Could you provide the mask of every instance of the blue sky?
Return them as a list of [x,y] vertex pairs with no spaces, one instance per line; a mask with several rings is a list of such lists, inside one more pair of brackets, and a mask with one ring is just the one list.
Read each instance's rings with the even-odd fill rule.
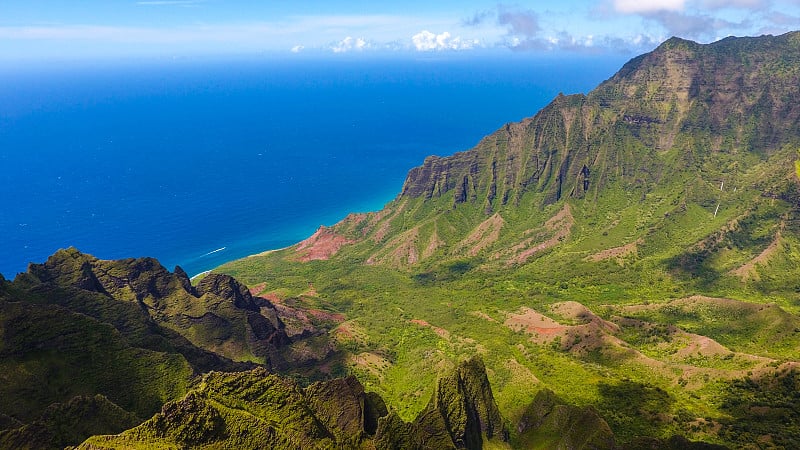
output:
[[0,0],[0,60],[84,58],[139,56],[171,56],[263,53],[274,54],[373,54],[405,52],[441,53],[564,52],[589,53],[639,53],[651,49],[665,39],[674,35],[707,43],[731,35],[779,34],[800,28],[800,0],[549,0],[505,3],[477,0],[441,0],[390,2],[339,0],[255,1],[233,0]]

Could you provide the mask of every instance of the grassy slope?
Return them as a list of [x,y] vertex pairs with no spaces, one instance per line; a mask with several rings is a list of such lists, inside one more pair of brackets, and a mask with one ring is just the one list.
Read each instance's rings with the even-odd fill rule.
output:
[[[744,283],[726,271],[757,255],[769,244],[756,238],[711,254],[716,258],[697,267],[675,268],[671,262],[690,246],[741,214],[735,206],[718,215],[691,204],[684,214],[648,225],[648,238],[638,254],[599,262],[585,261],[591,250],[627,244],[637,235],[637,218],[654,208],[659,219],[665,215],[654,205],[620,207],[628,200],[620,194],[619,208],[607,206],[615,214],[577,214],[574,229],[597,227],[596,218],[602,216],[610,232],[600,238],[586,233],[520,267],[498,268],[479,256],[403,270],[349,263],[360,258],[351,254],[337,260],[296,263],[285,260],[281,252],[231,263],[221,269],[248,283],[264,282],[281,297],[299,295],[312,282],[317,292],[316,301],[328,310],[346,314],[346,332],[338,333],[340,347],[352,354],[350,369],[370,389],[376,390],[408,421],[422,408],[430,394],[436,374],[459,359],[478,353],[484,355],[500,408],[511,420],[517,419],[539,389],[546,386],[571,403],[596,406],[623,439],[642,434],[665,436],[684,432],[693,438],[719,439],[709,432],[714,427],[695,424],[727,420],[729,414],[721,408],[721,399],[732,380],[746,376],[753,371],[778,363],[755,357],[784,361],[797,359],[798,328],[796,280],[797,239],[784,231],[783,251],[770,260],[771,268],[756,266],[761,280]],[[574,324],[551,312],[548,305],[566,301],[580,302],[607,320],[628,316],[658,325],[645,332],[625,326],[615,335],[625,342],[620,347],[577,354],[554,345],[532,343],[530,336],[502,325],[508,314],[526,305],[566,325]],[[719,355],[702,353],[672,356],[692,345],[692,340],[664,330],[671,323],[681,330],[709,337],[731,350]],[[700,302],[703,308],[676,301],[697,294],[722,296],[736,300]],[[737,251],[739,262],[719,264],[723,252]],[[778,226],[761,220],[764,229],[750,232],[770,236]],[[788,208],[781,203],[769,210],[768,217],[780,217]],[[640,406],[628,404],[630,396],[645,398]],[[752,206],[752,197],[741,202],[743,208]],[[625,355],[633,349],[647,358]]]
[[0,295],[0,395],[4,400],[0,406],[0,416],[14,418],[15,423],[0,431],[0,447],[9,448],[52,448],[77,444],[91,434],[118,432],[135,424],[157,411],[164,402],[180,397],[187,391],[193,370],[184,357],[176,352],[156,351],[135,346],[111,325],[56,305],[30,303],[27,294],[13,291]]
[[[347,321],[331,332],[350,356],[348,368],[369,388],[378,391],[406,420],[415,416],[429,397],[436,374],[460,358],[483,353],[502,413],[513,421],[519,418],[538,390],[547,387],[569,403],[596,406],[623,441],[641,435],[668,436],[677,432],[693,438],[742,445],[749,438],[734,430],[743,416],[731,414],[726,394],[744,378],[772,372],[787,361],[797,361],[800,247],[797,211],[797,122],[787,122],[784,137],[776,137],[769,114],[785,114],[779,94],[760,94],[748,86],[730,105],[748,105],[727,115],[719,110],[725,99],[710,91],[691,101],[681,97],[681,64],[688,51],[726,65],[733,54],[752,51],[753,41],[729,41],[712,48],[672,40],[649,67],[645,57],[633,61],[615,78],[585,99],[562,96],[534,119],[509,126],[478,145],[480,171],[464,178],[473,191],[441,188],[449,181],[437,181],[431,198],[402,195],[379,213],[349,218],[333,229],[356,240],[328,261],[298,262],[291,249],[229,263],[219,268],[248,284],[266,283],[266,291],[284,298],[300,296],[313,283],[315,306],[346,315]],[[490,175],[509,154],[508,168],[521,158],[514,153],[537,145],[566,151],[584,142],[594,153],[577,157],[593,161],[590,189],[557,198],[547,163],[535,189],[522,189],[493,181],[510,175]],[[557,338],[513,329],[503,323],[525,306],[560,323]],[[751,55],[755,79],[768,77],[774,86],[796,78],[797,66],[776,64]],[[611,325],[597,328],[587,317],[565,314],[565,302],[579,302]],[[514,245],[529,240],[527,247],[547,243],[527,260],[515,259]],[[636,77],[645,72],[644,80],[662,76],[677,94],[670,100],[663,86],[645,84]],[[710,73],[697,72],[726,87],[725,71]],[[496,212],[503,220],[495,237],[489,221]],[[793,34],[781,41],[796,53],[797,39]],[[467,153],[452,157],[454,166],[473,157]],[[581,167],[564,161],[569,171]]]

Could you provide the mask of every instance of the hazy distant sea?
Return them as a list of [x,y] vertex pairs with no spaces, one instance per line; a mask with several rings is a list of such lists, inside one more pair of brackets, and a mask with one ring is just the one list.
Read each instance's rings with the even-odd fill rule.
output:
[[469,148],[507,122],[533,115],[559,93],[585,92],[613,74],[626,59],[585,57],[566,59],[510,55],[504,58],[342,59],[302,59],[283,61],[248,58],[218,60],[82,63],[9,67],[0,65],[0,272],[9,279],[32,262],[42,262],[57,249],[72,246],[103,259],[154,256],[170,269],[179,264],[192,275],[245,255],[290,245],[310,235],[320,224],[332,225],[350,212],[378,210],[398,193],[408,170],[431,154],[446,155]]

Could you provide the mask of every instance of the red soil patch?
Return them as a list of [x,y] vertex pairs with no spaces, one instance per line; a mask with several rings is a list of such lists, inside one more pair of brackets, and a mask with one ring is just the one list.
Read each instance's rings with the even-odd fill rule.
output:
[[[534,237],[528,238],[502,253],[494,254],[495,259],[507,255],[511,257],[506,261],[508,265],[519,264],[523,264],[536,254],[555,246],[570,235],[574,221],[569,204],[565,204],[562,209],[545,223],[543,229],[529,230],[526,235],[537,233]],[[548,239],[544,238],[550,233],[552,233]]]
[[386,207],[373,216],[370,221],[369,226],[370,229],[374,228],[378,223],[382,221],[381,225],[374,234],[372,238],[374,242],[379,243],[386,237],[391,227],[391,223],[392,219],[405,209],[407,200],[403,200],[400,204],[393,208]]
[[541,344],[551,343],[560,338],[561,342],[561,350],[584,356],[591,351],[597,350],[604,351],[615,351],[625,348],[625,343],[612,334],[620,329],[617,325],[603,320],[582,305],[576,302],[565,302],[553,309],[564,315],[576,315],[576,319],[585,322],[579,325],[564,325],[532,309],[523,307],[516,313],[508,313],[504,325],[515,331],[522,331],[530,335],[532,341]]
[[606,249],[587,257],[588,261],[597,262],[613,258],[621,262],[621,259],[630,255],[637,255],[637,246],[645,241],[639,239],[623,246]]
[[334,332],[335,334],[339,334],[350,339],[354,338],[353,332],[352,331],[347,324],[343,324],[337,328]]
[[382,255],[382,250],[372,256],[367,260],[366,264],[370,265],[378,263],[387,263],[396,267],[403,267],[412,265],[419,261],[419,254],[417,249],[417,245],[419,237],[419,227],[415,227],[406,231],[389,241],[382,249],[392,249],[388,254]]
[[560,324],[554,320],[530,308],[523,307],[518,314],[509,314],[504,324],[508,327],[516,331],[522,330],[530,334],[539,334],[550,335],[560,333],[568,328]]
[[338,252],[343,246],[355,242],[345,237],[337,234],[330,228],[322,226],[311,236],[305,240],[299,243],[295,251],[298,256],[298,260],[302,262],[306,262],[314,260],[326,260]]
[[317,297],[318,293],[315,288],[313,284],[314,283],[309,282],[308,286],[308,290],[299,295],[302,297]]
[[469,248],[467,253],[471,256],[475,256],[483,250],[498,240],[500,235],[501,229],[505,223],[504,219],[500,216],[499,212],[495,214],[481,223],[458,245],[457,250],[461,250],[465,248]]
[[274,304],[281,304],[283,300],[283,299],[278,296],[277,294],[273,292],[268,292],[270,293],[265,293],[257,296],[259,297],[267,300]]
[[368,213],[350,213],[343,219],[341,223],[350,225],[355,226],[359,224],[368,218]]
[[263,282],[249,288],[249,291],[251,295],[256,296],[262,292],[266,287],[266,282]]
[[439,238],[437,230],[434,230],[429,241],[428,245],[423,252],[422,257],[424,259],[430,256],[439,248],[445,244],[445,242]]
[[434,326],[423,320],[417,319],[411,319],[410,322],[423,327],[429,327],[441,337],[446,339],[449,338],[450,334],[448,331],[442,328]]
[[527,328],[530,330],[531,329],[538,334],[549,335],[556,334],[564,330],[565,329],[564,327],[552,328],[545,328],[537,327],[533,326],[535,327],[531,327]]
[[696,354],[707,356],[726,355],[732,352],[716,341],[708,337],[691,333],[685,333],[688,339],[686,346],[677,352],[675,356],[682,357],[687,357]]

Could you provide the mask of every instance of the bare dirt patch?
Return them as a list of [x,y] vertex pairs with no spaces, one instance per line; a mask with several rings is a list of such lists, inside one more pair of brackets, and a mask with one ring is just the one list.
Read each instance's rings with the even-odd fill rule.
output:
[[[396,267],[400,267],[412,265],[419,261],[419,255],[417,247],[419,236],[419,227],[415,227],[402,233],[390,241],[380,250],[368,258],[365,264],[372,265],[378,263],[386,263]],[[383,252],[388,250],[388,254]]]
[[617,333],[620,329],[618,325],[612,322],[603,319],[595,314],[584,305],[574,301],[567,301],[553,304],[550,307],[551,312],[567,320],[576,322],[579,324],[595,324],[601,329],[609,333]]
[[400,203],[392,207],[386,207],[377,213],[371,218],[367,229],[371,230],[380,223],[380,225],[373,235],[372,240],[377,243],[382,242],[390,230],[392,219],[405,209],[407,200],[404,200]]
[[425,320],[417,319],[411,319],[410,322],[423,327],[428,327],[430,328],[441,337],[449,340],[450,336],[449,331],[439,327],[432,325]]
[[494,255],[495,258],[508,257],[507,262],[509,265],[526,263],[533,256],[538,253],[556,246],[570,235],[574,221],[569,204],[565,204],[563,208],[555,215],[548,220],[541,229],[535,229],[529,230],[524,234],[528,235],[533,234],[534,236],[525,239],[520,243],[512,247],[508,250]]
[[354,342],[361,345],[366,344],[368,337],[366,332],[358,324],[353,321],[347,321],[339,324],[336,328],[331,331],[331,334],[337,342]]
[[610,259],[616,259],[618,263],[622,263],[624,258],[630,256],[637,256],[637,247],[644,242],[641,238],[635,241],[625,245],[604,250],[589,256],[586,258],[588,261],[597,262]]
[[314,260],[326,260],[337,253],[343,246],[355,242],[343,236],[336,234],[332,228],[321,226],[313,235],[298,244],[295,250],[298,260],[302,262],[306,262]]
[[266,282],[262,282],[255,285],[249,288],[250,295],[257,296],[266,289]]
[[524,307],[517,313],[509,313],[504,323],[508,327],[515,331],[523,331],[529,334],[546,335],[554,335],[565,331],[567,327],[544,315],[530,308]]
[[500,235],[501,230],[506,221],[501,217],[499,213],[496,213],[481,223],[463,240],[457,246],[455,250],[459,252],[468,249],[467,252],[470,256],[474,256],[498,240]]
[[319,320],[340,323],[346,321],[346,315],[339,313],[334,313],[317,309],[307,309],[307,313]]
[[508,313],[507,318],[504,324],[513,330],[525,332],[531,336],[531,341],[541,344],[546,344],[559,342],[560,349],[581,356],[586,356],[592,351],[598,350],[607,354],[621,355],[625,354],[629,357],[643,356],[632,350],[621,340],[612,334],[620,330],[617,325],[602,319],[577,302],[566,302],[554,306],[562,317],[574,316],[580,318],[580,324],[574,325],[565,325],[532,309],[523,307],[516,313]]
[[446,243],[440,238],[436,229],[434,229],[433,233],[432,233],[428,244],[423,251],[422,256],[423,259],[430,257],[434,252]]
[[690,333],[682,333],[687,339],[688,337],[686,345],[675,353],[676,358],[686,358],[694,355],[709,356],[722,356],[732,353],[731,351],[716,341],[708,337]]
[[276,293],[274,292],[269,292],[265,293],[262,291],[263,292],[259,294],[259,297],[263,298],[274,304],[279,304],[283,302],[283,298]]

